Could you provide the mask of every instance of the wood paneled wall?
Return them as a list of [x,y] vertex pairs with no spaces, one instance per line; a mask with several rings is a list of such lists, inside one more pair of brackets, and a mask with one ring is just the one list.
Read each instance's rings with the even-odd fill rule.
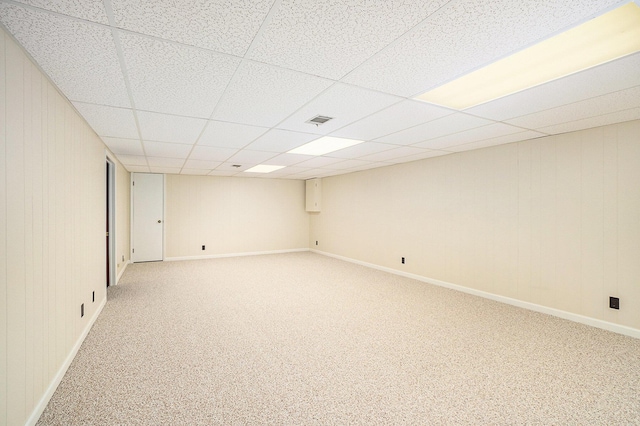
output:
[[[311,216],[310,247],[333,254],[542,306],[640,330],[640,120],[473,151],[323,179],[322,212]],[[620,297],[620,311],[608,308],[608,296]]]
[[[0,29],[0,424],[21,425],[26,423],[55,384],[94,317],[106,299],[105,273],[105,146],[69,103],[30,60],[10,36]],[[119,209],[128,211],[128,205],[119,205]],[[80,314],[80,307],[84,303],[84,318]],[[129,174],[118,164],[120,173]],[[92,291],[96,296],[92,303]]]

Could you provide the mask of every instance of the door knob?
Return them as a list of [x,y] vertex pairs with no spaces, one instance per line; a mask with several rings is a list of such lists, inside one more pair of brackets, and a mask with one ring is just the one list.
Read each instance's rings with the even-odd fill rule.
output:
[[159,223],[161,223],[161,220],[156,221]]

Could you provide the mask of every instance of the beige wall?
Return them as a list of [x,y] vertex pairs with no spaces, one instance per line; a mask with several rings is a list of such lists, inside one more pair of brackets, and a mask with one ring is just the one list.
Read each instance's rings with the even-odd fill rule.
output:
[[[56,379],[106,297],[105,264],[105,147],[96,135],[38,69],[34,66],[10,36],[0,29],[0,340],[0,424],[24,425]],[[86,315],[80,318],[80,306],[84,302]],[[116,207],[128,211],[128,203]],[[96,293],[96,301],[92,302],[92,291]]]
[[[326,252],[580,315],[640,329],[640,121],[634,121],[600,128],[440,157],[378,169],[323,179],[322,212],[311,217],[310,246]],[[617,311],[608,308],[608,296],[620,296],[621,309]],[[407,264],[400,264],[404,255]]]
[[[176,175],[166,175],[165,257],[169,258],[296,249],[308,249],[309,219],[305,209],[304,182],[292,180]],[[201,250],[202,245],[206,245],[206,251]]]

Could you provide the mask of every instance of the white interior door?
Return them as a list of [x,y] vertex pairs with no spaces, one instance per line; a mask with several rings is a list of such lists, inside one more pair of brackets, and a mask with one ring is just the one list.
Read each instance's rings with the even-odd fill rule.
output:
[[165,177],[161,174],[132,173],[132,208],[133,212],[132,237],[132,262],[158,261],[163,259],[163,204],[164,192],[163,185]]

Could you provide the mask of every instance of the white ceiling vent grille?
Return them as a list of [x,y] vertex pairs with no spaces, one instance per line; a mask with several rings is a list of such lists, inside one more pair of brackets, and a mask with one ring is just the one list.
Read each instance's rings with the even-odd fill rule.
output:
[[306,123],[313,124],[317,126],[318,126],[327,122],[333,119],[333,117],[319,115],[316,116],[306,121]]

